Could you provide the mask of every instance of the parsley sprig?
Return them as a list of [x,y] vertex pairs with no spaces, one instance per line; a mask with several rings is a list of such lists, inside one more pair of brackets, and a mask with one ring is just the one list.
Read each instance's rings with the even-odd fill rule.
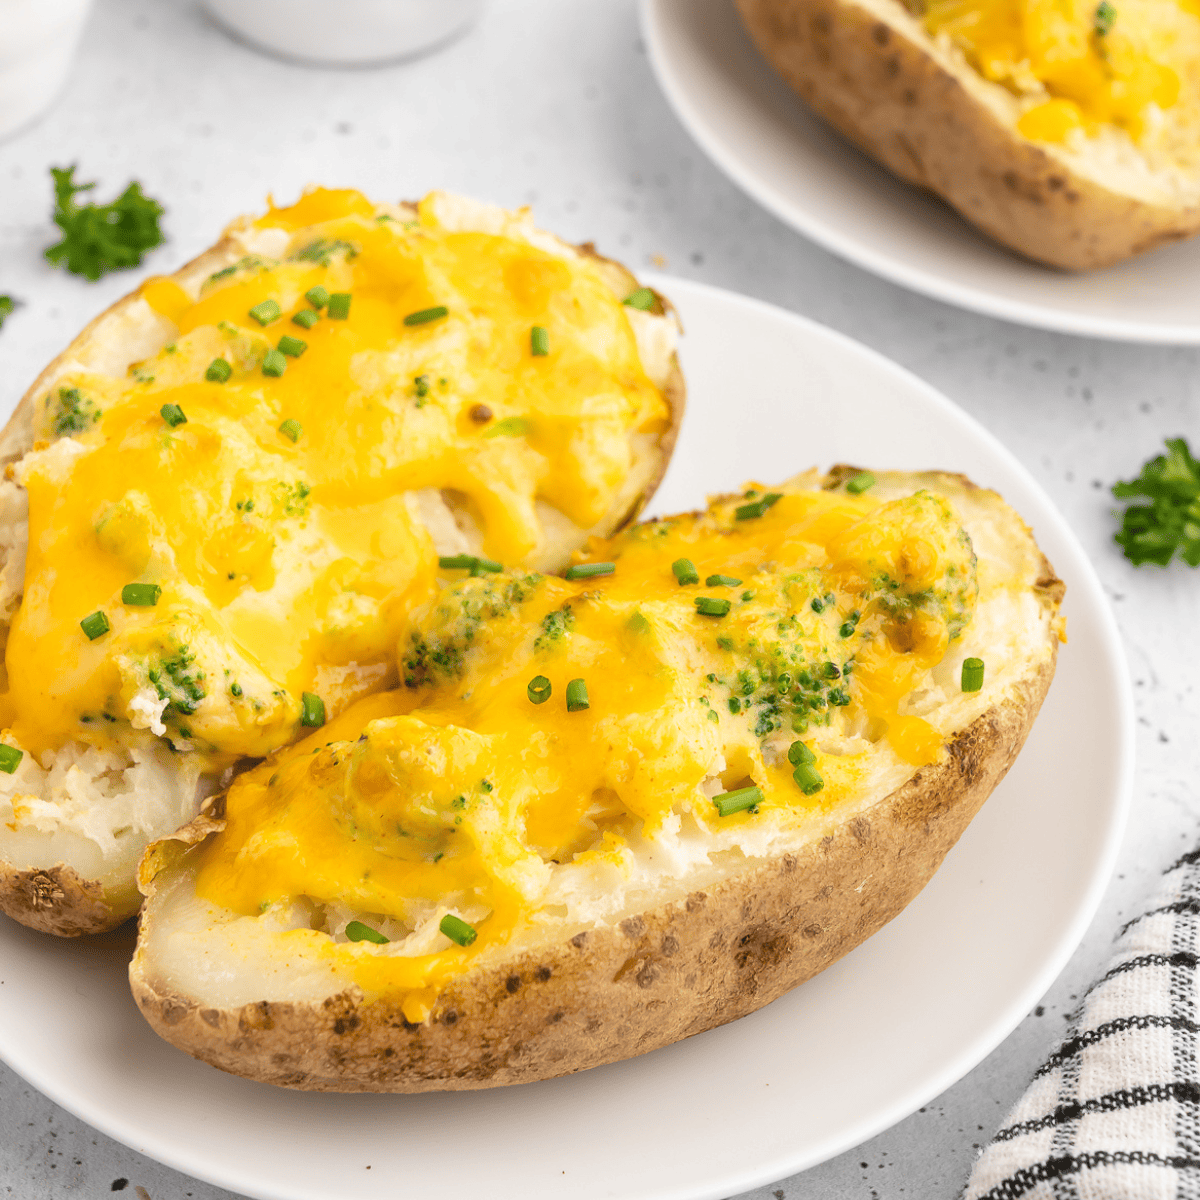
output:
[[1200,464],[1192,454],[1185,438],[1166,439],[1167,454],[1158,456],[1147,462],[1136,480],[1116,482],[1111,491],[1117,499],[1147,498],[1151,503],[1130,505],[1123,514],[1121,528],[1114,537],[1134,566],[1149,562],[1165,567],[1176,553],[1191,567],[1200,566]]
[[10,295],[0,294],[0,328],[2,328],[6,318],[11,315],[17,306],[18,301]]
[[45,258],[53,265],[65,265],[67,270],[95,281],[109,271],[140,265],[145,252],[163,243],[159,222],[164,210],[156,201],[144,195],[138,182],[132,181],[120,196],[109,204],[76,204],[75,196],[96,186],[94,182],[77,184],[73,179],[76,165],[66,168],[51,168],[55,195],[54,220],[62,232],[62,240],[45,251]]

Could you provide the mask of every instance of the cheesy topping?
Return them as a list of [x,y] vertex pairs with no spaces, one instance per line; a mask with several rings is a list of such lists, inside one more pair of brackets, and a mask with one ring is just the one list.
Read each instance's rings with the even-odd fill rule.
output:
[[[708,839],[738,838],[762,824],[785,824],[850,797],[880,744],[913,768],[944,755],[943,735],[904,706],[970,621],[978,594],[974,549],[949,500],[925,491],[887,502],[845,492],[786,487],[714,502],[706,512],[647,523],[589,548],[588,562],[612,563],[613,571],[571,580],[521,572],[460,579],[428,604],[399,641],[400,689],[362,701],[316,735],[238,778],[227,795],[226,829],[198,849],[197,896],[243,916],[304,908],[305,922],[290,933],[350,962],[355,980],[369,993],[399,994],[409,1019],[422,1020],[447,981],[560,902],[562,873],[599,863],[621,869],[630,844],[652,842],[685,824]],[[712,796],[748,786],[760,792],[753,809],[721,817]],[[440,928],[449,912],[479,934],[469,946],[455,945]],[[795,769],[794,742],[803,742],[820,786],[803,788]],[[347,925],[365,923],[382,942],[347,940]],[[582,679],[587,707],[569,703]]]
[[147,281],[141,296],[172,332],[162,349],[120,378],[76,365],[39,402],[35,448],[17,468],[30,505],[24,597],[8,635],[1,721],[17,744],[38,754],[73,740],[103,745],[131,729],[147,729],[219,766],[243,755],[262,756],[294,739],[321,708],[303,694],[319,698],[328,714],[396,680],[392,652],[409,610],[435,594],[439,569],[432,528],[440,514],[443,540],[511,565],[536,565],[553,552],[545,531],[568,531],[577,546],[625,494],[637,438],[657,436],[669,423],[668,403],[644,370],[633,322],[648,316],[624,308],[601,263],[501,213],[493,233],[464,227],[445,197],[434,193],[414,211],[374,206],[356,192],[316,190],[237,232],[241,240],[273,251],[241,257],[190,292],[168,278]]
[[[1063,143],[1076,129],[1090,136],[1106,123],[1125,129],[1137,143],[1151,143],[1161,132],[1165,113],[1171,112],[1171,124],[1179,127],[1171,138],[1173,151],[1185,154],[1186,165],[1197,165],[1196,135],[1200,132],[1200,4],[1195,0],[1018,0],[927,0],[924,20],[930,34],[946,34],[965,51],[970,62],[986,78],[1005,85],[1031,102],[1017,124],[1020,132],[1031,139]],[[1189,138],[1179,136],[1183,129],[1192,131]]]

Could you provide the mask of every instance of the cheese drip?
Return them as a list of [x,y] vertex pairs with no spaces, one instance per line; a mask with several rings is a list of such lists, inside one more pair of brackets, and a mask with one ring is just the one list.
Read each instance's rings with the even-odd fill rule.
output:
[[[964,49],[973,66],[987,78],[1035,100],[1019,120],[1018,131],[1035,140],[1062,142],[1076,129],[1093,136],[1104,123],[1120,126],[1138,142],[1154,140],[1166,110],[1181,109],[1174,117],[1195,131],[1200,111],[1200,6],[1193,0],[987,0],[927,0],[924,23],[931,34],[945,33]],[[1194,146],[1186,161],[1195,161]]]
[[[391,654],[407,612],[432,594],[437,576],[436,550],[421,515],[421,495],[432,494],[455,538],[464,538],[437,496],[449,496],[489,557],[516,566],[546,553],[538,504],[550,504],[583,531],[604,518],[630,475],[633,437],[664,430],[668,404],[644,371],[626,310],[594,261],[547,241],[548,250],[502,233],[461,232],[442,223],[435,198],[422,203],[419,220],[401,221],[354,192],[315,190],[291,208],[273,209],[246,236],[269,232],[279,257],[248,256],[211,276],[193,296],[169,278],[147,282],[142,297],[175,330],[162,350],[120,379],[79,369],[60,380],[38,406],[39,444],[18,469],[30,501],[25,594],[6,643],[7,683],[0,718],[18,744],[36,754],[74,739],[102,744],[133,723],[224,763],[240,755],[263,756],[298,735],[303,692],[320,695],[329,713],[395,680]],[[156,606],[124,604],[122,589],[132,582],[160,588]],[[79,622],[98,610],[111,628],[90,641]],[[547,330],[548,354],[531,354],[531,328]],[[350,297],[343,317],[314,290]]]
[[[710,834],[837,804],[855,791],[868,755],[882,738],[911,766],[935,762],[944,752],[942,735],[924,720],[902,713],[904,701],[970,621],[977,597],[974,552],[949,501],[926,492],[885,503],[846,493],[787,488],[762,516],[737,519],[739,503],[717,502],[706,513],[650,522],[590,548],[589,561],[614,563],[614,573],[574,581],[525,573],[462,580],[432,602],[399,642],[400,690],[364,701],[321,732],[239,778],[227,794],[226,829],[198,850],[197,895],[246,916],[280,905],[311,905],[311,926],[294,935],[322,939],[327,954],[350,957],[355,979],[370,993],[401,994],[409,1019],[421,1020],[447,980],[535,918],[563,864],[621,863],[623,847],[687,820]],[[796,738],[811,747],[824,789],[808,796],[799,788],[786,752]],[[387,946],[347,942],[331,910],[352,910],[391,940]],[[754,784],[763,796],[755,811],[719,817],[710,795]],[[446,911],[476,924],[479,938],[469,947],[454,946],[437,928]],[[568,711],[567,684],[584,680],[590,707]],[[681,586],[671,564],[686,557],[701,581]],[[699,613],[698,596],[730,602],[724,617]],[[530,680],[548,678],[552,695],[538,704]]]

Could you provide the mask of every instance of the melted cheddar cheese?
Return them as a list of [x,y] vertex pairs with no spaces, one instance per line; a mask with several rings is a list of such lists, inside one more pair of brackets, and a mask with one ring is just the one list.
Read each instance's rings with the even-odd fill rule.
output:
[[1200,4],[1193,0],[998,0],[927,0],[924,21],[928,32],[950,36],[984,77],[1008,87],[1030,101],[1017,127],[1029,139],[1062,143],[1076,130],[1092,136],[1103,124],[1122,127],[1138,142],[1154,139],[1165,111],[1179,109],[1178,117],[1194,124],[1200,108]]
[[[613,573],[572,580],[522,572],[463,579],[446,587],[415,619],[399,643],[400,690],[366,699],[323,730],[237,779],[227,795],[226,829],[198,849],[197,895],[225,910],[245,915],[303,905],[309,919],[286,936],[320,941],[329,956],[350,956],[355,980],[369,993],[400,994],[409,1020],[423,1019],[444,983],[556,903],[556,871],[589,866],[621,867],[627,848],[687,827],[703,838],[749,834],[761,823],[785,822],[852,796],[880,743],[913,769],[945,754],[942,735],[922,718],[904,713],[905,702],[971,620],[978,593],[973,546],[948,500],[925,491],[887,502],[843,491],[786,488],[713,503],[706,512],[643,524],[589,548],[588,561],[614,564]],[[794,777],[788,749],[803,739],[824,787],[806,794]],[[721,817],[711,796],[751,785],[762,793],[755,809]],[[438,930],[447,911],[478,929],[474,944],[457,946]],[[349,942],[344,929],[355,914],[389,943]],[[583,680],[588,707],[568,706],[569,684]]]
[[[222,765],[241,755],[263,756],[299,735],[304,692],[320,697],[329,713],[395,680],[392,652],[408,611],[434,594],[438,573],[435,545],[422,518],[422,495],[454,496],[462,523],[481,534],[484,554],[511,565],[540,561],[548,506],[583,534],[608,514],[631,472],[631,438],[665,430],[669,406],[644,371],[630,317],[597,262],[544,236],[543,242],[446,225],[437,196],[423,201],[416,216],[377,208],[356,192],[316,190],[241,231],[275,248],[275,255],[252,254],[211,275],[193,294],[171,279],[150,280],[140,295],[171,329],[163,349],[119,378],[78,367],[58,380],[35,414],[39,441],[17,470],[30,504],[24,598],[8,636],[1,718],[17,744],[38,754],[73,739],[99,745],[131,728],[147,728]],[[128,584],[155,585],[158,603],[140,606],[122,601]],[[95,612],[108,627],[91,641],[79,623]],[[533,353],[532,327],[546,330],[547,353]]]

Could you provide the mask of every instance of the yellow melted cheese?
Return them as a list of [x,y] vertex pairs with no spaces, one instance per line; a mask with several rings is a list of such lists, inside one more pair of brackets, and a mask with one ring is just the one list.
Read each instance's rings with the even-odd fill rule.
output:
[[[5,650],[8,685],[0,716],[18,744],[37,753],[75,739],[98,742],[160,719],[172,740],[224,762],[241,755],[264,755],[298,736],[302,693],[319,694],[330,712],[395,679],[390,659],[406,613],[433,593],[438,573],[433,545],[410,500],[416,489],[449,489],[482,531],[485,554],[518,565],[539,551],[538,502],[548,502],[586,531],[605,515],[630,472],[632,434],[661,432],[668,420],[667,402],[645,374],[626,312],[594,262],[583,256],[555,255],[516,238],[448,229],[427,200],[417,221],[396,220],[354,192],[316,190],[290,208],[272,209],[256,227],[286,232],[280,259],[249,258],[210,277],[194,297],[169,278],[144,284],[142,297],[178,331],[172,342],[121,379],[75,370],[42,399],[36,418],[42,440],[19,469],[29,497],[29,545],[23,598]],[[352,297],[347,319],[322,318],[308,330],[290,321],[314,286]],[[266,357],[285,335],[306,343],[278,377],[265,372]],[[132,582],[158,584],[162,594],[153,608],[123,604],[122,588]],[[112,630],[90,641],[79,622],[98,610]],[[406,325],[405,316],[440,305],[449,311],[443,319]],[[275,301],[281,315],[263,326],[249,312],[264,301]],[[531,353],[531,328],[547,329],[549,354]],[[226,383],[205,378],[215,358],[232,368]],[[182,410],[187,423],[170,424],[161,413],[168,404]],[[300,426],[294,441],[282,423]]]
[[984,77],[1039,100],[1021,116],[1017,129],[1030,139],[1061,143],[1076,129],[1093,135],[1102,124],[1124,127],[1137,142],[1153,132],[1163,111],[1180,106],[1194,116],[1200,108],[1200,4],[1195,0],[1079,0],[927,0],[924,23],[931,34],[945,33],[961,46]]
[[[327,954],[348,960],[366,992],[400,994],[409,1020],[422,1020],[443,984],[537,916],[556,864],[622,863],[624,848],[684,819],[711,833],[836,805],[855,792],[880,738],[913,767],[936,761],[944,752],[942,736],[929,723],[898,711],[970,620],[977,597],[974,552],[949,502],[926,492],[886,503],[840,492],[785,489],[763,516],[737,519],[738,502],[718,501],[706,513],[647,523],[590,548],[589,561],[615,563],[613,574],[571,581],[532,574],[487,575],[449,585],[415,620],[399,645],[402,689],[364,700],[327,728],[236,780],[227,797],[227,828],[200,849],[197,894],[224,909],[251,916],[275,905],[311,904],[312,926],[286,935],[319,940]],[[796,739],[808,739],[825,787],[809,796],[799,788],[786,752]],[[389,945],[351,944],[328,914],[329,905],[352,911],[393,940]],[[763,795],[755,811],[720,817],[710,794],[754,784]],[[435,928],[447,910],[475,923],[479,937],[469,948],[454,945]],[[565,698],[571,680],[584,680],[590,707],[569,712]],[[681,586],[671,568],[681,558],[695,564],[701,582]],[[730,601],[724,616],[701,615],[696,597]],[[527,689],[538,675],[550,680],[550,698],[536,704]],[[821,737],[860,738],[824,754]]]

